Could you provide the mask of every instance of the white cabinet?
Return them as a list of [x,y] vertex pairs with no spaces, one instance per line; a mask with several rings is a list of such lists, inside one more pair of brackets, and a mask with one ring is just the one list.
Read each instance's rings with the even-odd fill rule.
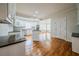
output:
[[75,53],[79,53],[79,38],[75,37],[72,37],[72,51],[77,52]]
[[9,48],[7,47],[2,47],[4,48],[0,48],[0,56],[9,56]]
[[12,45],[0,48],[0,56],[25,56],[25,42],[20,42],[22,43],[17,43]]

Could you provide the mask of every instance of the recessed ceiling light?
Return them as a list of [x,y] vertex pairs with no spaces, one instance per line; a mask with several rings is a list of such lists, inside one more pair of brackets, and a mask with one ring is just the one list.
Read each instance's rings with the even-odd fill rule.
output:
[[38,14],[38,11],[35,11],[35,14]]

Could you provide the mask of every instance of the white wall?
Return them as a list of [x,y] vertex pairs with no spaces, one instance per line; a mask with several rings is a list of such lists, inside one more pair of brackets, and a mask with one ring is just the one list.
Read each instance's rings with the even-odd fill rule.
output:
[[0,3],[0,17],[1,19],[0,20],[5,19],[6,19],[7,15],[7,3]]
[[78,20],[77,24],[79,24],[79,2],[77,5],[76,3],[77,9],[77,22]]
[[52,20],[51,24],[52,30],[51,28],[52,34],[51,32],[52,37],[57,37],[71,42],[72,41],[71,36],[72,32],[74,28],[77,23],[76,14],[76,8],[75,7],[71,9],[66,11],[67,10],[61,11],[59,12],[54,15],[52,15]]

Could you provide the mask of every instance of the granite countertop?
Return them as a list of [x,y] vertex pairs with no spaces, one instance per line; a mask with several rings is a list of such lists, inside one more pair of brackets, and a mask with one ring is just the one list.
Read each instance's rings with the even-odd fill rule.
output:
[[[10,37],[6,36],[3,37],[0,37],[0,48],[4,47],[15,44],[26,41],[25,39],[20,39],[16,40],[15,38],[12,38],[12,41]],[[14,39],[14,40],[13,41],[13,39]]]
[[72,35],[72,37],[78,37],[79,39],[79,33],[73,32]]

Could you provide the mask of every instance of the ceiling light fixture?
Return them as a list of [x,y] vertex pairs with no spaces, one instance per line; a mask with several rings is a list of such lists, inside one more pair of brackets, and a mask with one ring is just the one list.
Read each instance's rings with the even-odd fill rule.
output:
[[39,12],[38,11],[34,11],[33,17],[36,17]]
[[35,11],[35,14],[38,14],[38,11]]

